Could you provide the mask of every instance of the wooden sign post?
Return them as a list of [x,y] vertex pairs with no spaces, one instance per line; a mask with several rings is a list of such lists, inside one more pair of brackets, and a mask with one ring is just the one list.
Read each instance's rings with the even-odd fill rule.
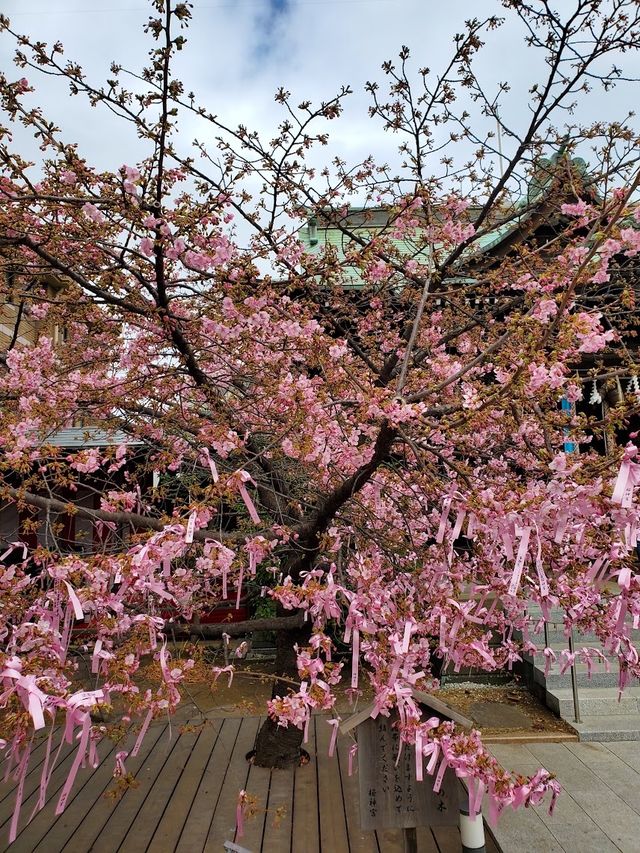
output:
[[[406,744],[401,747],[397,713],[387,717],[381,715],[371,719],[373,706],[369,706],[347,720],[339,727],[344,734],[355,728],[358,746],[358,768],[361,829],[365,831],[388,828],[400,828],[404,830],[405,853],[417,853],[416,827],[456,826],[465,807],[466,795],[461,800],[461,785],[454,771],[449,767],[442,776],[437,792],[433,790],[434,777],[426,775],[420,783],[416,778],[415,748]],[[472,727],[472,722],[436,698],[416,690],[413,698],[445,718],[451,719],[465,727]],[[474,845],[473,849],[484,850],[484,846]]]
[[459,813],[458,782],[454,772],[448,769],[444,776],[438,793],[433,792],[433,780],[430,776],[423,782],[417,782],[415,772],[415,750],[404,744],[399,762],[400,739],[394,718],[380,716],[374,720],[370,718],[357,727],[361,827],[364,831],[385,828],[414,828],[420,826],[457,826]]

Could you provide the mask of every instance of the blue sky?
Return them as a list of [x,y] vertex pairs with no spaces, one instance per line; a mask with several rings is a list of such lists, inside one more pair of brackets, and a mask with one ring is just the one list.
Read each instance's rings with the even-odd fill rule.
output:
[[271,16],[276,17],[285,13],[290,5],[289,0],[268,0],[269,12]]
[[278,34],[278,24],[285,19],[290,11],[291,4],[291,0],[265,0],[265,9],[263,14],[259,17],[256,29],[258,32],[258,39],[255,50],[256,58],[258,60],[262,59],[269,54],[275,45]]
[[[397,138],[383,132],[367,115],[369,100],[363,89],[367,79],[381,79],[380,63],[395,56],[403,43],[411,47],[416,68],[427,65],[437,70],[449,56],[452,37],[471,14],[478,17],[505,12],[499,0],[339,0],[194,0],[193,22],[187,33],[188,43],[176,68],[188,91],[193,90],[208,109],[235,125],[242,123],[271,138],[283,114],[272,96],[280,85],[291,91],[296,103],[307,98],[317,102],[331,97],[344,83],[354,88],[343,119],[330,125],[332,142],[326,156],[339,155],[351,163],[372,154],[379,160],[394,160]],[[44,41],[63,41],[68,59],[77,59],[93,81],[105,80],[112,60],[137,70],[145,64],[149,42],[141,30],[150,13],[145,0],[2,0],[2,10],[18,29]],[[46,109],[99,167],[117,168],[122,162],[133,162],[145,153],[129,128],[116,125],[108,111],[91,110],[79,99],[70,98],[64,86],[30,73]],[[524,62],[519,32],[513,24],[490,34],[478,65],[489,89],[499,80],[509,80],[513,91],[504,98],[503,115],[517,126],[527,121],[527,91],[540,74],[530,53]],[[639,99],[622,88],[605,97],[596,89],[585,104],[581,118],[618,118]],[[205,138],[209,132],[187,117],[178,140],[185,151],[193,137]],[[0,38],[0,67],[10,76],[23,76],[11,66],[9,39]],[[637,57],[631,57],[632,70],[640,71]],[[558,0],[561,9],[572,0]]]

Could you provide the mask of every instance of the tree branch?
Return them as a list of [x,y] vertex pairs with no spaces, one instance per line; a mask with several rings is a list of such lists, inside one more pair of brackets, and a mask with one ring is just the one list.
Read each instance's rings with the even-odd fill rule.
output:
[[205,639],[212,639],[220,637],[224,634],[231,636],[237,636],[252,632],[263,631],[282,631],[299,629],[304,623],[304,611],[299,611],[293,615],[286,617],[265,618],[229,623],[205,624],[182,624],[173,622],[169,620],[165,623],[164,631],[180,637],[198,634]]
[[[103,521],[118,524],[129,524],[135,527],[160,532],[173,522],[181,523],[181,519],[168,519],[164,521],[135,513],[122,511],[117,512],[95,509],[91,509],[67,502],[34,494],[23,490],[5,486],[3,492],[15,501],[29,504],[29,505],[58,513],[75,515],[95,521]],[[228,533],[217,531],[199,530],[194,532],[194,540],[201,541],[213,538],[222,541],[243,541],[246,537],[246,533],[238,532]]]

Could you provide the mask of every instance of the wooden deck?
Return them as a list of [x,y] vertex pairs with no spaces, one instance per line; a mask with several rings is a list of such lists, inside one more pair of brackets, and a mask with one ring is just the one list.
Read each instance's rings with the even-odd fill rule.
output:
[[[136,758],[126,760],[127,770],[134,773],[139,784],[126,790],[118,801],[104,795],[115,788],[112,776],[115,752],[133,745],[134,735],[116,747],[107,741],[99,746],[102,761],[97,769],[80,770],[65,812],[57,819],[53,811],[73,758],[73,751],[63,752],[52,777],[46,807],[26,824],[37,800],[44,743],[35,748],[26,781],[18,838],[7,847],[14,797],[11,785],[0,786],[0,847],[13,853],[89,853],[199,853],[206,850],[221,853],[227,840],[255,853],[398,853],[404,846],[400,830],[364,833],[360,832],[357,778],[347,776],[349,740],[340,738],[336,758],[327,757],[330,728],[323,717],[312,718],[307,748],[313,758],[307,767],[271,771],[249,765],[244,757],[253,746],[260,721],[258,717],[229,717],[209,719],[204,726],[169,727],[161,723],[151,727]],[[461,846],[457,829],[418,829],[419,853],[459,853]],[[235,838],[235,816],[238,791],[244,788],[255,801],[255,814],[247,818],[243,838]],[[498,849],[488,836],[487,851],[498,853]]]

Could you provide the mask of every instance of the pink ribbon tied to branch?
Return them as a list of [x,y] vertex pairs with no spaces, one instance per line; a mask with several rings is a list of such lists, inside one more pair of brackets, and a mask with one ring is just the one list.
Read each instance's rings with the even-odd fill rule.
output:
[[241,497],[246,507],[252,521],[256,524],[260,524],[261,521],[254,504],[247,490],[246,486],[247,482],[256,485],[250,474],[246,470],[239,469],[229,478],[230,482],[235,481]]
[[26,560],[28,552],[26,544],[20,541],[15,542],[10,542],[9,547],[0,557],[0,562],[4,562],[5,559],[15,550],[22,547],[22,561]]
[[75,591],[71,585],[68,581],[63,581],[68,591],[69,596],[74,612],[75,618],[78,620],[84,620],[84,612],[78,597]]
[[38,688],[35,675],[23,675],[21,669],[22,665],[19,659],[14,657],[8,661],[8,666],[0,672],[0,677],[9,689],[4,692],[2,697],[4,701],[10,693],[15,691],[23,705],[31,716],[35,731],[45,727],[44,714],[44,709],[48,699],[47,695]]
[[224,667],[213,667],[212,672],[214,677],[214,681],[216,681],[222,673],[227,673],[229,677],[228,682],[228,687],[231,687],[235,671],[234,666],[230,664]]
[[215,463],[211,457],[209,449],[203,446],[200,450],[200,454],[201,458],[209,467],[214,484],[217,484],[219,480],[219,476],[217,468]]
[[525,561],[527,556],[530,536],[532,527],[527,526],[521,529],[521,537],[512,575],[507,591],[509,596],[515,596],[517,593]]
[[334,717],[326,721],[332,728],[328,752],[328,757],[333,757],[335,750],[335,746],[337,741],[339,726],[341,719],[340,717]]
[[125,777],[127,772],[125,765],[125,761],[128,757],[129,753],[126,751],[120,751],[116,753],[115,760],[115,765],[113,773],[113,778],[121,778]]
[[436,728],[440,725],[440,719],[434,716],[430,718],[416,729],[415,742],[416,776],[416,781],[423,781],[423,765],[425,755],[430,755],[431,759],[429,764],[428,773],[432,774],[437,758],[438,747],[436,742],[432,741],[425,744],[424,740],[430,730]]
[[353,743],[349,748],[348,759],[348,775],[351,776],[353,775],[354,767],[354,763],[357,757],[358,745],[357,743]]
[[197,521],[197,511],[193,510],[189,515],[185,531],[185,543],[189,544],[193,543],[195,530]]
[[236,809],[236,832],[237,838],[241,838],[244,834],[244,809],[247,802],[247,796],[246,792],[243,788],[238,794]]

